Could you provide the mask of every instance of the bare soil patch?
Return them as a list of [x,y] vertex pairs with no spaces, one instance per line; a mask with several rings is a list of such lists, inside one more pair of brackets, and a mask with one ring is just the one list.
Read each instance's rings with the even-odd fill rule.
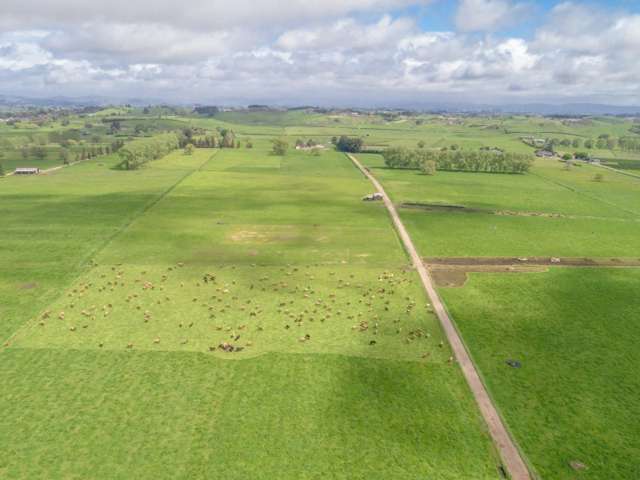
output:
[[245,230],[237,231],[230,235],[230,239],[235,242],[240,243],[259,243],[266,242],[268,239],[267,235],[261,232]]
[[465,285],[469,273],[537,273],[546,272],[549,266],[580,267],[640,267],[640,258],[631,259],[627,258],[581,258],[529,257],[437,257],[423,259],[437,286],[442,287],[461,287]]
[[34,282],[29,282],[31,283],[26,283],[19,286],[19,289],[24,290],[29,290],[34,289],[38,287],[38,284]]
[[293,241],[301,237],[299,232],[295,227],[279,226],[276,228],[261,228],[237,230],[230,233],[228,237],[233,243],[248,244],[266,244]]
[[523,265],[546,266],[572,266],[595,267],[640,267],[640,258],[598,258],[576,257],[467,257],[430,257],[423,260],[430,266],[434,265],[491,266],[501,266],[510,265],[514,266]]
[[541,273],[548,270],[546,266],[532,265],[529,266],[523,265],[431,265],[427,268],[438,287],[463,287],[466,283],[469,273]]

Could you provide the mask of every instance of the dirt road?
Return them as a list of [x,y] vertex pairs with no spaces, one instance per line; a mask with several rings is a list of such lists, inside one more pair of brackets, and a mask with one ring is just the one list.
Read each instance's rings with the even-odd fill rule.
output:
[[494,442],[502,459],[505,468],[513,480],[531,480],[531,475],[517,447],[509,434],[490,397],[468,353],[460,336],[433,285],[432,281],[425,266],[400,218],[394,206],[381,185],[373,175],[352,155],[346,155],[354,164],[372,183],[379,193],[383,194],[383,200],[406,250],[411,258],[414,267],[417,271],[434,310],[437,315],[457,360],[468,383]]

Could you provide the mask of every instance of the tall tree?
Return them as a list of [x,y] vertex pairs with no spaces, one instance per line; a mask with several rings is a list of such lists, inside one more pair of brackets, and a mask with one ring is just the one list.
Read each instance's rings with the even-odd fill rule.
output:
[[285,139],[273,139],[272,142],[272,153],[275,155],[282,156],[286,155],[289,146]]

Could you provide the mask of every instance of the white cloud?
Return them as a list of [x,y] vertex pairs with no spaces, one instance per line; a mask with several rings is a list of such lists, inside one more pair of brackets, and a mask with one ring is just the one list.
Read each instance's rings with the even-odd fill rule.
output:
[[417,4],[426,5],[432,0],[324,0],[320,1],[298,0],[237,0],[230,2],[223,0],[192,0],[183,3],[167,0],[111,0],[107,2],[80,0],[3,0],[0,23],[15,28],[42,26],[49,28],[62,25],[66,26],[94,22],[139,24],[143,23],[171,25],[178,28],[209,30],[248,27],[269,28],[295,25],[304,22],[315,22],[362,12],[368,14],[384,12]]
[[[294,1],[277,24],[270,24],[265,12],[276,5],[276,0],[254,3],[254,12],[246,13],[249,3],[243,0],[230,4],[212,19],[211,5],[220,7],[219,0],[198,2],[169,16],[164,1],[144,18],[137,1],[130,11],[112,13],[82,0],[55,0],[57,6],[77,5],[62,24],[48,17],[51,7],[43,2],[36,20],[23,19],[22,28],[0,33],[0,81],[4,92],[49,95],[80,95],[149,96],[160,99],[223,103],[234,102],[389,104],[420,99],[487,102],[495,100],[582,98],[612,99],[624,103],[640,103],[640,64],[636,58],[640,47],[640,15],[609,13],[573,3],[563,3],[553,9],[532,38],[507,37],[493,33],[477,34],[476,30],[492,30],[515,16],[522,4],[503,1],[462,1],[458,15],[463,8],[489,4],[494,13],[474,16],[475,25],[468,24],[460,31],[424,31],[415,19],[384,10],[409,5],[410,0],[366,0],[330,1],[320,7],[309,2]],[[4,0],[14,21],[21,16],[15,0]],[[245,22],[233,21],[217,26],[220,18],[238,19],[245,12]],[[367,12],[370,7],[379,14],[349,16],[343,12]],[[253,22],[262,15],[266,28],[256,28]],[[192,22],[193,11],[209,16]],[[124,0],[112,0],[113,10]]]
[[296,29],[283,33],[276,42],[277,46],[286,50],[318,50],[331,48],[340,50],[349,49],[368,49],[393,46],[404,37],[415,30],[415,24],[413,20],[406,18],[393,19],[386,14],[377,23],[369,24],[361,24],[351,18],[342,19],[328,25],[305,29]]
[[514,3],[509,0],[462,0],[458,8],[455,19],[457,28],[462,31],[494,31],[500,28],[516,23],[524,18],[529,13],[530,7],[523,3]]
[[590,7],[568,2],[560,4],[553,9],[550,15],[550,21],[539,30],[536,35],[536,44],[539,48],[548,49],[559,49],[578,53],[617,52],[628,52],[640,49],[640,15],[627,15],[620,13],[609,13]]
[[206,60],[212,56],[221,55],[227,52],[251,47],[256,40],[250,32],[235,30],[223,30],[208,32],[189,31],[162,24],[122,24],[88,23],[76,29],[58,30],[43,38],[42,45],[55,54],[80,58],[96,58],[102,61],[112,59],[129,62],[147,62],[182,63]]
[[11,43],[0,43],[0,69],[5,69],[11,71],[19,71],[29,69],[39,65],[44,65],[50,62],[53,58],[51,54],[36,44],[30,43],[13,42]]
[[591,6],[580,5],[572,2],[565,2],[555,7],[552,11],[548,23],[539,29],[531,45],[532,50],[544,56],[549,64],[553,65],[552,78],[566,88],[588,91],[596,90],[606,95],[634,95],[637,99],[640,92],[640,85],[637,81],[640,75],[640,64],[636,61],[640,50],[640,15],[632,15],[619,12],[609,13]]

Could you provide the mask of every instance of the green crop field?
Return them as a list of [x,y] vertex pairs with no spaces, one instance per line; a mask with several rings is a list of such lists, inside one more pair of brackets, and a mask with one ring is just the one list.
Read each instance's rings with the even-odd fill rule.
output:
[[[0,160],[7,174],[45,145],[44,167],[61,165],[61,148],[75,152],[173,131],[199,139],[234,132],[234,148],[197,148],[191,155],[179,149],[136,170],[122,170],[118,153],[101,155],[43,175],[0,177],[0,383],[0,479],[64,478],[399,479],[471,480],[504,478],[500,458],[416,275],[382,204],[360,200],[374,188],[332,144],[332,137],[358,136],[370,152],[395,147],[473,151],[496,149],[517,153],[534,153],[522,138],[541,138],[553,143],[559,154],[585,151],[584,141],[635,136],[631,120],[608,117],[569,119],[519,116],[468,116],[292,110],[218,112],[209,117],[166,107],[115,107],[87,114],[0,125]],[[357,154],[385,187],[423,258],[474,263],[457,271],[458,284],[436,284],[487,387],[536,480],[640,479],[638,354],[640,263],[640,178],[581,162],[538,159],[526,175],[437,171],[436,175],[386,167],[381,154]],[[615,147],[587,149],[606,165],[633,173],[640,154]],[[318,156],[292,146],[308,139],[325,146]],[[276,137],[290,144],[284,157],[269,152]],[[488,260],[508,259],[525,265],[486,266]],[[528,266],[524,259],[548,259],[543,265]],[[579,267],[562,266],[566,259],[585,263]]]
[[13,268],[2,271],[2,329],[6,344],[0,355],[2,426],[0,430],[0,473],[3,478],[207,478],[219,474],[227,478],[435,478],[442,479],[499,478],[499,462],[459,369],[448,360],[451,355],[382,207],[359,201],[371,188],[342,154],[326,152],[319,157],[297,152],[280,159],[258,149],[233,151],[199,150],[190,157],[179,151],[132,172],[111,169],[117,159],[100,158],[44,176],[2,180],[2,264]]

